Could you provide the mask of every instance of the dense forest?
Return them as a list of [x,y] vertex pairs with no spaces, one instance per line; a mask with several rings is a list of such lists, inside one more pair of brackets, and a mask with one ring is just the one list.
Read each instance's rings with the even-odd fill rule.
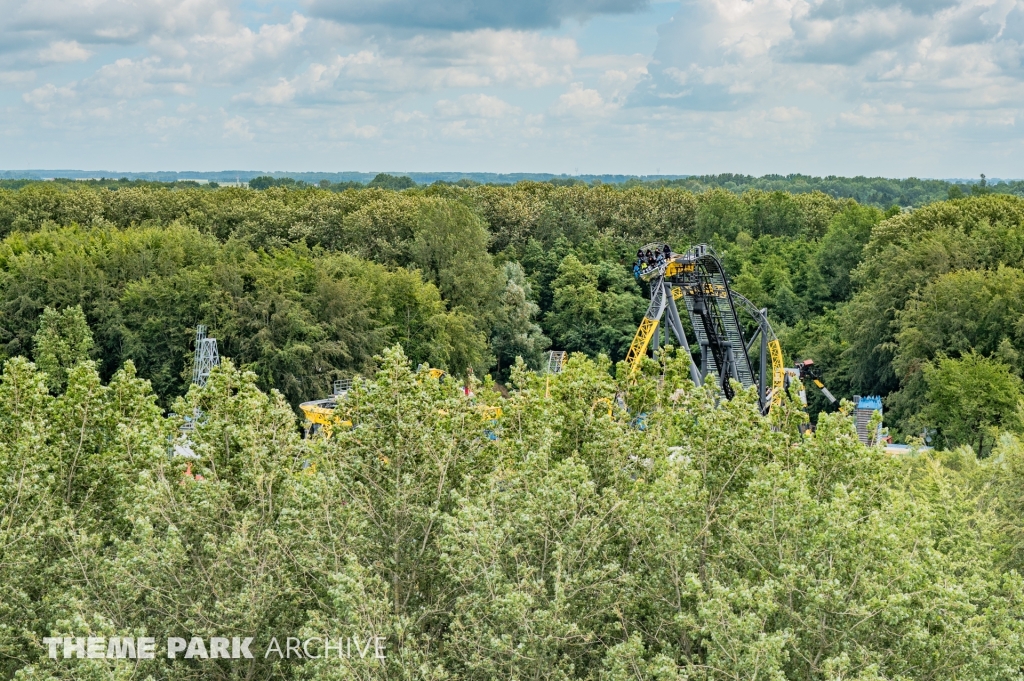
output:
[[[564,184],[331,188],[282,186],[255,189],[45,182],[0,191],[0,677],[24,679],[845,679],[1019,679],[1024,668],[1022,547],[1024,498],[1024,198],[985,191],[904,211],[808,192]],[[836,411],[811,389],[814,432],[791,401],[762,418],[750,392],[723,403],[713,387],[695,387],[677,350],[666,351],[631,378],[621,361],[646,306],[645,291],[629,270],[639,244],[713,244],[740,292],[767,309],[789,360],[812,357],[837,396],[883,395],[886,425],[897,439],[937,446],[895,458],[858,442],[847,403]],[[49,660],[44,636],[254,636],[254,660]],[[263,659],[269,636],[349,635],[354,630],[386,637],[388,659]],[[346,376],[356,381],[341,407],[353,426],[303,440],[295,408]],[[226,358],[204,387],[190,386],[193,337],[203,323]],[[548,348],[574,352],[562,374],[538,373]],[[183,442],[198,458],[168,457]],[[419,368],[422,363],[449,372],[441,381]]]
[[[862,204],[886,209],[892,206],[917,207],[940,200],[990,193],[998,193],[1024,196],[1024,181],[1015,180],[990,183],[983,174],[976,180],[922,180],[917,178],[895,179],[876,177],[817,177],[797,174],[785,175],[769,175],[758,177],[734,174],[718,174],[668,179],[664,178],[616,178],[616,184],[623,188],[642,187],[652,188],[675,187],[699,193],[712,189],[724,189],[737,194],[753,190],[772,192],[781,191],[793,194],[820,192],[835,198],[851,198]],[[357,181],[306,180],[283,176],[258,176],[249,180],[248,187],[255,189],[278,187],[301,188],[314,186],[332,191],[343,191],[354,188],[375,187],[401,190],[418,186],[411,177],[381,173],[365,184]],[[600,178],[591,176],[589,180],[585,177],[553,177],[542,182],[556,186],[597,186],[605,183]],[[453,184],[464,187],[496,183],[473,180],[474,173],[456,180],[435,180],[425,184]],[[112,181],[90,180],[91,184],[108,184]],[[129,182],[126,178],[118,182]]]
[[[275,187],[301,188],[316,187],[336,192],[350,189],[373,188],[404,189],[435,184],[452,184],[468,188],[482,184],[509,185],[524,182],[539,182],[560,186],[612,184],[621,187],[678,187],[699,193],[711,189],[724,189],[737,194],[752,190],[800,193],[822,192],[834,198],[851,198],[864,205],[871,205],[884,210],[894,205],[902,207],[919,207],[936,201],[988,193],[999,193],[1024,196],[1024,180],[988,180],[983,173],[978,179],[945,180],[909,178],[814,176],[800,174],[753,176],[729,173],[697,176],[557,175],[539,173],[499,174],[495,173],[423,172],[405,175],[351,172],[332,173],[314,172],[262,174],[248,171],[130,173],[120,178],[97,178],[95,173],[80,171],[52,171],[58,176],[53,182],[113,188],[136,186],[193,187],[217,188],[221,182],[230,186],[245,183],[254,190]],[[10,171],[0,171],[0,188],[16,189],[39,181],[38,173]]]
[[[789,361],[809,357],[824,369],[826,382],[838,396],[877,394],[885,397],[887,426],[896,439],[921,436],[947,448],[969,443],[984,456],[1001,430],[1019,429],[1024,328],[1019,323],[1024,275],[1024,199],[996,192],[937,202],[915,210],[879,209],[823,194],[712,190],[696,193],[674,187],[557,186],[547,183],[332,191],[318,188],[219,189],[134,186],[116,189],[56,183],[36,183],[0,194],[0,354],[35,358],[33,342],[43,310],[82,307],[94,341],[89,353],[106,381],[129,359],[166,407],[187,388],[195,327],[205,323],[225,355],[257,375],[261,389],[277,388],[292,405],[327,394],[334,378],[370,374],[381,350],[400,343],[411,361],[504,381],[517,356],[536,368],[548,348],[622,360],[646,305],[645,292],[629,271],[636,247],[660,239],[679,249],[709,241],[723,258],[735,289],[768,310]],[[812,389],[812,416],[827,406]]]

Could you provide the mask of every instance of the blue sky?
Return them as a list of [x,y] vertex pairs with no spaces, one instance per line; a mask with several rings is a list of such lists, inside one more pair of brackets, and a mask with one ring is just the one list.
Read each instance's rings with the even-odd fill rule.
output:
[[1024,0],[378,0],[302,0],[295,2],[212,0],[37,0],[0,3],[0,168],[69,168],[126,170],[358,170],[677,174],[732,172],[943,177],[1024,177]]

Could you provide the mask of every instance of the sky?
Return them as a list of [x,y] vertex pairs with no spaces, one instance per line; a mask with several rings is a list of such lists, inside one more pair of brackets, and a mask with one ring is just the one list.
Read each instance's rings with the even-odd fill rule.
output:
[[329,0],[20,0],[0,0],[0,169],[63,168],[137,171],[250,169],[278,171],[441,171],[664,174],[790,174],[1024,178],[1024,0]]

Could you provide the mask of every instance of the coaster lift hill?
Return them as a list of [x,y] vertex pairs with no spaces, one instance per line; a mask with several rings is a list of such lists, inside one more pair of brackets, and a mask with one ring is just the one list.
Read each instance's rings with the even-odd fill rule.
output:
[[[780,343],[768,320],[766,309],[759,309],[747,299],[730,288],[722,263],[709,245],[700,244],[679,255],[664,243],[650,243],[640,249],[634,272],[650,286],[650,303],[626,356],[631,373],[638,373],[649,348],[656,352],[661,342],[661,322],[665,320],[666,340],[669,332],[688,356],[690,376],[696,385],[703,385],[708,377],[713,377],[725,397],[730,400],[735,394],[729,380],[735,380],[745,389],[756,385],[760,409],[764,415],[780,403],[785,389],[786,375]],[[681,299],[692,330],[699,359],[697,364],[677,304]],[[753,324],[754,329],[749,339],[745,338],[742,312]]]

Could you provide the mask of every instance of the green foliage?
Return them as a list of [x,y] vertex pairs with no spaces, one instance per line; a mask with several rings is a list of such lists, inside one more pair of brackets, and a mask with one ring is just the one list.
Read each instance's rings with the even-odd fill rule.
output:
[[797,174],[755,176],[728,174],[697,176],[675,180],[661,180],[645,183],[646,186],[681,187],[697,192],[718,188],[739,194],[753,190],[789,192],[796,195],[814,192],[821,192],[835,198],[851,198],[861,204],[883,209],[893,206],[918,207],[941,200],[959,198],[983,188],[989,192],[1024,195],[1024,182],[1017,180],[989,184],[982,175],[980,182],[955,183],[945,180],[924,180],[916,178],[896,179],[877,177],[816,177]]
[[416,187],[416,183],[412,179],[407,176],[395,176],[385,173],[378,173],[368,185],[370,188],[378,188],[394,190],[401,190]]
[[[361,191],[269,184],[261,190],[42,182],[0,192],[0,337],[6,357],[0,393],[0,677],[25,679],[636,679],[1017,679],[1023,664],[1024,448],[1020,443],[1024,329],[1024,201],[987,182],[970,195],[904,212],[947,185],[730,176],[678,186],[592,186],[571,182],[388,188],[388,177]],[[943,450],[895,457],[859,444],[847,406],[829,414],[812,387],[816,431],[800,434],[804,414],[786,404],[762,418],[750,390],[725,403],[715,389],[691,384],[686,356],[667,350],[632,377],[621,362],[647,302],[629,267],[638,245],[655,239],[681,247],[709,240],[724,260],[734,288],[768,311],[790,359],[813,357],[836,395],[882,393],[892,429],[906,436],[937,428]],[[179,662],[47,659],[43,636],[255,636],[254,653],[273,635],[318,636],[333,632],[386,636],[387,660],[333,659]],[[338,407],[353,426],[336,426],[331,438],[300,439],[295,404],[325,395],[335,377],[357,380]],[[226,359],[203,388],[187,385],[195,325],[207,324]],[[533,373],[550,338],[554,348],[575,351],[559,375]],[[510,389],[472,378],[493,367]],[[445,368],[451,376],[433,380],[420,364]],[[168,457],[176,444],[198,458]],[[188,414],[196,427],[186,436],[179,430]]]
[[278,187],[301,188],[307,186],[307,183],[301,180],[297,181],[291,177],[275,178],[271,176],[258,176],[250,180],[248,184],[251,189],[260,190],[264,190],[273,187]]
[[1015,422],[1020,407],[1022,380],[1006,365],[971,351],[958,360],[941,356],[924,367],[924,379],[927,385],[927,406],[923,414],[925,421],[938,427],[949,448],[964,444],[973,445],[979,456],[983,454],[986,436],[992,437],[998,427],[1019,428],[1021,424]]
[[467,365],[486,370],[486,336],[465,313],[448,309],[437,289],[414,272],[401,268],[390,269],[343,254],[310,251],[302,245],[269,252],[255,252],[236,242],[222,243],[191,228],[176,226],[165,228],[46,229],[30,234],[11,235],[1,246],[0,303],[6,311],[1,326],[10,356],[24,352],[37,330],[37,312],[47,305],[81,306],[94,332],[102,376],[110,377],[125,360],[132,359],[143,377],[149,378],[165,404],[184,392],[191,374],[192,339],[196,324],[206,324],[224,354],[254,371],[265,389],[276,387],[294,404],[328,394],[333,379],[371,370],[373,355],[392,343],[402,342],[412,358],[461,372]]
[[68,372],[76,365],[87,360],[94,344],[93,338],[80,304],[60,311],[46,306],[39,318],[39,328],[33,338],[33,348],[36,364],[47,376],[47,384],[53,392],[60,392],[67,383]]
[[622,269],[610,267],[603,263],[596,265],[583,264],[575,255],[570,254],[563,259],[558,269],[558,275],[551,283],[553,295],[552,309],[547,315],[548,326],[557,347],[576,352],[584,352],[591,355],[606,354],[617,360],[624,358],[646,305],[640,296],[636,284]]
[[476,318],[486,319],[495,306],[495,300],[501,285],[501,277],[487,253],[488,232],[482,220],[461,202],[435,200],[424,201],[417,218],[409,248],[411,262],[422,271],[426,279],[433,282],[453,307],[464,310]]
[[495,317],[490,344],[497,360],[497,368],[499,372],[506,371],[513,366],[517,358],[522,358],[531,369],[540,369],[543,351],[549,347],[551,341],[544,336],[541,327],[535,322],[540,310],[532,298],[532,288],[521,266],[515,262],[509,262],[504,265],[505,288],[501,295]]
[[920,432],[920,422],[915,420],[926,399],[921,370],[940,353],[956,358],[974,349],[982,355],[999,357],[1020,373],[1016,307],[1021,269],[1024,264],[1024,201],[1010,196],[991,194],[979,197],[939,203],[883,221],[874,230],[864,250],[863,260],[853,274],[856,290],[850,302],[843,306],[840,325],[844,340],[843,369],[852,391],[863,394],[888,394],[896,424],[905,434]]
[[[384,351],[373,377],[357,380],[340,407],[354,424],[326,439],[300,440],[286,399],[258,388],[259,378],[227,361],[173,406],[177,414],[204,414],[188,438],[197,459],[167,458],[167,443],[184,419],[162,416],[148,384],[128,365],[105,386],[88,361],[72,369],[64,397],[50,397],[41,372],[22,358],[7,361],[0,385],[0,674],[21,679],[443,679],[447,678],[654,679],[1016,679],[1024,656],[1019,565],[1021,447],[1010,437],[983,463],[957,455],[900,461],[859,443],[848,414],[823,415],[813,436],[798,434],[785,407],[771,421],[760,416],[752,393],[721,404],[713,389],[692,386],[682,358],[663,357],[659,375],[617,382],[607,362],[573,355],[560,375],[538,375],[518,364],[507,399],[476,380],[469,398],[458,381],[431,379],[396,348]],[[48,660],[42,636],[254,636],[254,660]],[[270,637],[351,633],[386,636],[386,660],[264,658]],[[647,404],[643,430],[626,410],[605,406],[618,391],[629,407]],[[488,403],[504,409],[497,422],[480,407]]]
[[[852,271],[861,263],[864,248],[870,239],[872,228],[881,221],[883,215],[875,208],[851,205],[832,218],[815,255],[817,268],[827,288],[827,295],[823,303],[838,303],[849,299],[853,293]],[[887,213],[885,217],[893,217]]]
[[[220,340],[222,353],[256,372],[262,388],[277,387],[292,404],[323,395],[334,378],[372,371],[374,354],[399,341],[410,357],[458,373],[492,371],[504,381],[517,354],[535,364],[536,350],[511,339],[538,333],[524,320],[531,315],[552,347],[620,359],[628,347],[645,304],[643,286],[629,276],[637,245],[659,239],[678,249],[709,241],[723,259],[734,289],[767,310],[788,361],[810,358],[824,371],[824,382],[836,395],[877,394],[886,398],[886,422],[899,438],[920,433],[929,399],[922,369],[941,353],[955,359],[972,350],[1007,364],[1017,376],[1024,374],[1020,273],[1024,268],[1024,203],[1006,183],[964,184],[963,198],[922,205],[949,183],[793,176],[757,178],[730,175],[681,181],[588,186],[579,182],[522,182],[516,185],[438,184],[394,190],[388,178],[354,192],[338,183],[316,188],[276,179],[260,191],[112,181],[105,183],[39,182],[0,192],[0,347],[6,357],[29,353],[42,309],[81,306],[97,342],[93,355],[105,380],[130,358],[166,404],[185,390],[194,325],[204,322]],[[509,293],[504,264],[519,263],[529,294]],[[810,413],[834,409],[812,388]]]

